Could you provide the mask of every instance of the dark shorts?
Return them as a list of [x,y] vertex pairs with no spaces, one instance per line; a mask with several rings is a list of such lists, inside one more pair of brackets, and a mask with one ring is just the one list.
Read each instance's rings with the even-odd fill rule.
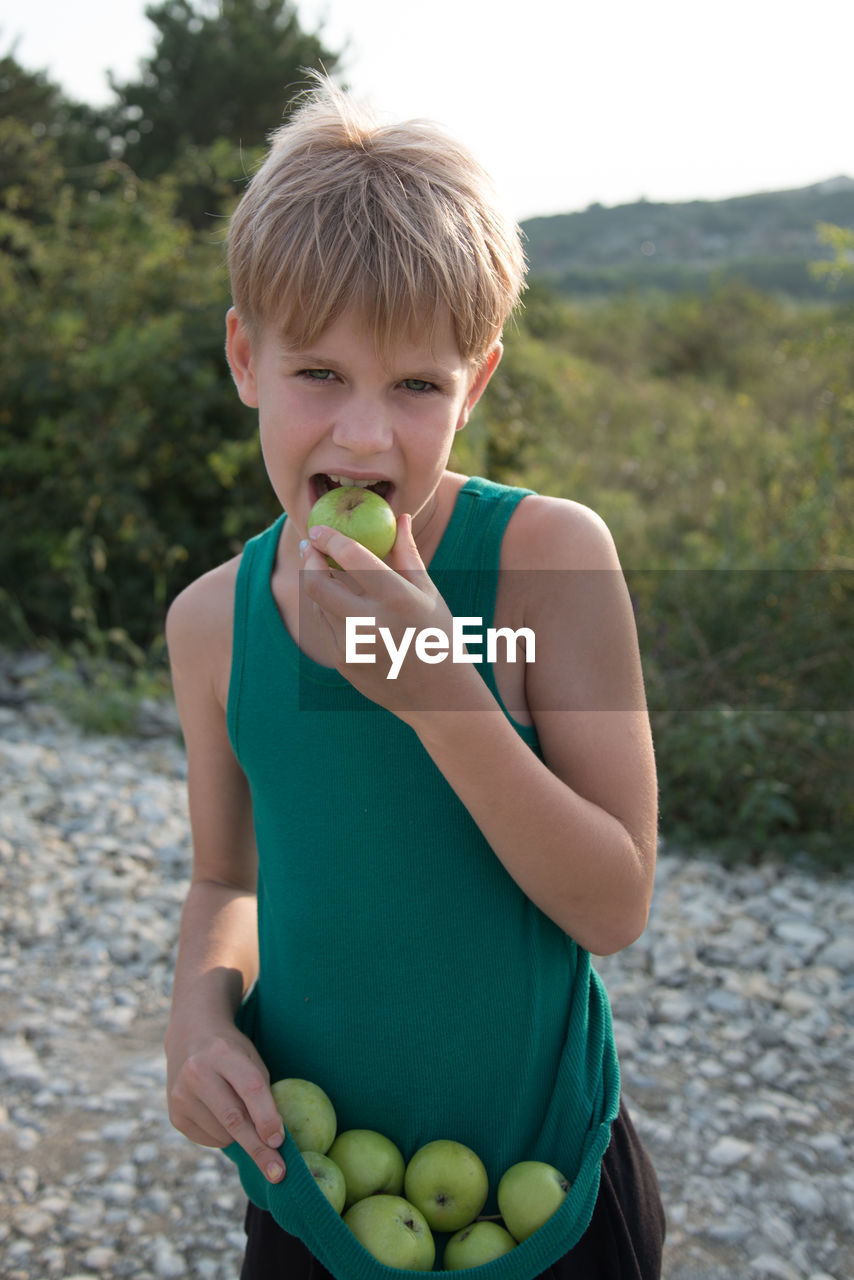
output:
[[[660,1280],[665,1221],[657,1176],[623,1103],[613,1125],[610,1144],[603,1158],[599,1192],[589,1227],[576,1246],[546,1271],[539,1280]],[[282,1230],[269,1213],[249,1203],[246,1216],[247,1247],[240,1280],[333,1280],[328,1271],[312,1256],[301,1241]]]

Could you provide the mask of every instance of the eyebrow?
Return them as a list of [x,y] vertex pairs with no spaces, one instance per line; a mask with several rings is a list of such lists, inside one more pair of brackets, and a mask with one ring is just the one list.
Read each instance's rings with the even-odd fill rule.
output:
[[440,366],[423,367],[401,375],[401,380],[412,379],[422,380],[439,384],[446,383],[456,384],[460,379],[460,372],[444,368]]
[[[453,370],[436,364],[422,365],[415,357],[411,365],[401,362],[400,368],[407,371],[394,374],[394,380],[416,379],[436,383],[457,385],[461,379],[463,370],[457,369]],[[312,368],[334,368],[340,364],[339,360],[319,350],[296,350],[283,341],[280,345],[280,353],[282,357]]]

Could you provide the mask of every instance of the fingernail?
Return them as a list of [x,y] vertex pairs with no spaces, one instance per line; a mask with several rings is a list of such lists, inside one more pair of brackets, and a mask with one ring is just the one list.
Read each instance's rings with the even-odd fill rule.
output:
[[285,1136],[283,1128],[267,1139],[267,1144],[272,1147],[279,1147],[284,1141]]
[[308,550],[311,545],[309,539],[302,539],[299,544],[299,553],[301,557],[304,557]]
[[280,1181],[284,1173],[283,1166],[277,1163],[273,1163],[268,1166],[267,1173],[268,1179],[273,1182]]

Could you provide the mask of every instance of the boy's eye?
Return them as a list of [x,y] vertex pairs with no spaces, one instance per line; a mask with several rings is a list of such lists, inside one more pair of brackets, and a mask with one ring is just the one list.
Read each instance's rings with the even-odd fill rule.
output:
[[418,393],[425,392],[433,388],[433,384],[426,380],[414,378],[404,380],[403,384],[406,389]]
[[302,371],[303,376],[315,381],[328,381],[334,376],[331,370],[327,369],[306,369]]

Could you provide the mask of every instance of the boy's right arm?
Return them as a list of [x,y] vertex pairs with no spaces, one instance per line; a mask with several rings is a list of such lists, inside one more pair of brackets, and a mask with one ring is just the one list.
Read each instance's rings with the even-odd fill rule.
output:
[[249,787],[232,751],[226,728],[226,704],[231,658],[231,638],[236,560],[201,578],[179,596],[168,611],[167,635],[174,690],[187,751],[189,809],[193,841],[193,876],[182,915],[170,1019],[166,1039],[168,1101],[171,1122],[190,1139],[203,1145],[221,1147],[237,1140],[270,1181],[280,1181],[286,1169],[277,1149],[285,1135],[272,1097],[268,1072],[250,1040],[237,1031],[234,1020],[240,1003],[257,975],[256,858]]

